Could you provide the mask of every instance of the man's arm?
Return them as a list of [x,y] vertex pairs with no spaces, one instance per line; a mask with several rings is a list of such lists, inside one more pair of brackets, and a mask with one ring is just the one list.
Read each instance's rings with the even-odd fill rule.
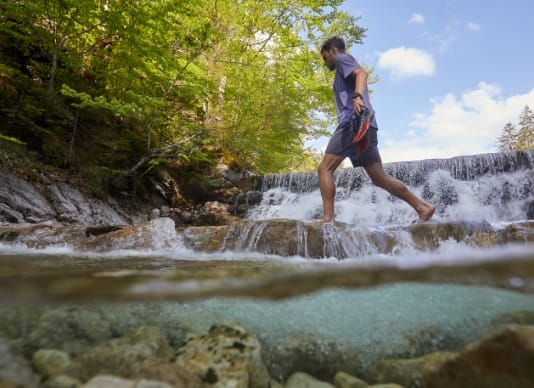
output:
[[[367,85],[368,74],[363,67],[359,67],[354,69],[352,73],[355,78],[355,92],[363,96],[365,90]],[[359,115],[362,107],[366,107],[361,97],[357,97],[353,99],[353,111],[358,115]]]

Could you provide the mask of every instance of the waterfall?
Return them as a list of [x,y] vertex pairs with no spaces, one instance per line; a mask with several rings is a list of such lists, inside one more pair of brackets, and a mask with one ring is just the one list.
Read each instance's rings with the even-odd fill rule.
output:
[[[414,193],[429,202],[437,205],[436,219],[443,221],[487,221],[491,223],[514,221],[527,219],[527,207],[534,199],[534,150],[457,157],[449,159],[437,159],[417,161],[389,163],[384,165],[386,172],[407,184]],[[394,225],[410,223],[417,219],[416,214],[410,206],[381,189],[372,185],[363,168],[344,168],[335,172],[336,189],[336,220],[352,225]],[[322,206],[316,171],[307,173],[273,174],[264,176],[261,185],[263,199],[260,204],[249,211],[248,218],[258,220],[273,218],[288,218],[306,220],[321,218]]]

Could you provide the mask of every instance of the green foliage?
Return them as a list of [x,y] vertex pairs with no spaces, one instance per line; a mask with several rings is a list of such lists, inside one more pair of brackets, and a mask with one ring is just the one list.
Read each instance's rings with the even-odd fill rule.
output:
[[[323,134],[335,119],[330,88],[331,76],[322,64],[318,49],[326,37],[342,35],[349,45],[360,44],[366,30],[357,25],[357,20],[340,10],[343,0],[244,0],[240,1],[208,0],[147,0],[134,2],[119,0],[0,0],[0,119],[4,120],[7,135],[15,137],[44,153],[46,158],[67,165],[93,164],[104,168],[143,172],[173,157],[191,166],[212,166],[220,155],[230,154],[241,163],[262,173],[313,167],[317,156],[303,147],[304,141]],[[144,167],[134,169],[140,160]]]
[[507,151],[530,150],[534,149],[534,114],[527,104],[520,115],[518,125],[519,129],[517,129],[515,125],[511,123],[506,124],[497,140],[497,146],[500,151]]

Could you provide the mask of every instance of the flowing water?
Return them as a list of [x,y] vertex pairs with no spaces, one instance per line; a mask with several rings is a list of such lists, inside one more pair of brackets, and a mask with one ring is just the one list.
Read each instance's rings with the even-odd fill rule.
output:
[[[456,350],[503,323],[516,322],[528,312],[534,313],[534,253],[531,234],[521,241],[485,247],[475,246],[460,239],[448,238],[439,241],[432,250],[421,248],[407,231],[417,216],[408,205],[372,185],[362,170],[349,168],[336,172],[336,216],[342,227],[323,226],[324,244],[355,245],[342,260],[332,256],[317,260],[307,259],[310,235],[304,231],[323,213],[316,173],[280,174],[265,176],[261,185],[263,201],[250,209],[246,226],[225,235],[223,246],[233,239],[233,249],[222,248],[210,253],[193,251],[168,220],[157,221],[152,244],[145,250],[130,250],[120,246],[103,253],[81,251],[59,241],[42,248],[17,239],[1,242],[0,336],[12,341],[23,341],[26,349],[36,350],[41,347],[61,348],[74,354],[80,351],[74,334],[45,325],[43,316],[52,313],[79,316],[84,310],[93,312],[99,323],[86,323],[85,339],[104,325],[117,335],[139,325],[158,324],[174,346],[182,343],[187,333],[203,333],[213,324],[228,321],[239,322],[258,335],[264,348],[263,356],[272,377],[285,379],[296,365],[310,372],[319,367],[327,376],[339,368],[355,372],[364,370],[382,357],[410,357],[436,350]],[[417,195],[438,206],[433,224],[467,224],[485,225],[493,231],[528,222],[530,207],[534,207],[534,151],[505,154],[492,154],[450,159],[387,164],[386,171],[404,181]],[[270,219],[295,219],[299,247],[295,255],[288,257],[257,250]],[[386,254],[361,236],[391,233],[395,236],[395,245]],[[298,353],[307,360],[292,363],[287,360],[305,343],[310,354]],[[348,231],[354,239],[348,242],[340,230]],[[63,318],[70,322],[81,318]]]

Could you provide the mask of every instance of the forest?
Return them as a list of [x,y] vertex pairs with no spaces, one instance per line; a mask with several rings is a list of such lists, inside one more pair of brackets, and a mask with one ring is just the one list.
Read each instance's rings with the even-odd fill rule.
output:
[[357,24],[358,20],[340,9],[343,0],[200,0],[193,2],[186,0],[0,0],[0,138],[13,144],[22,144],[46,162],[64,169],[106,176],[141,176],[156,166],[171,165],[197,172],[211,168],[222,160],[228,164],[262,173],[311,169],[318,156],[304,146],[306,141],[322,134],[334,119],[331,89],[332,74],[323,66],[319,51],[324,38],[334,35],[343,36],[349,46],[362,43],[366,29]]

